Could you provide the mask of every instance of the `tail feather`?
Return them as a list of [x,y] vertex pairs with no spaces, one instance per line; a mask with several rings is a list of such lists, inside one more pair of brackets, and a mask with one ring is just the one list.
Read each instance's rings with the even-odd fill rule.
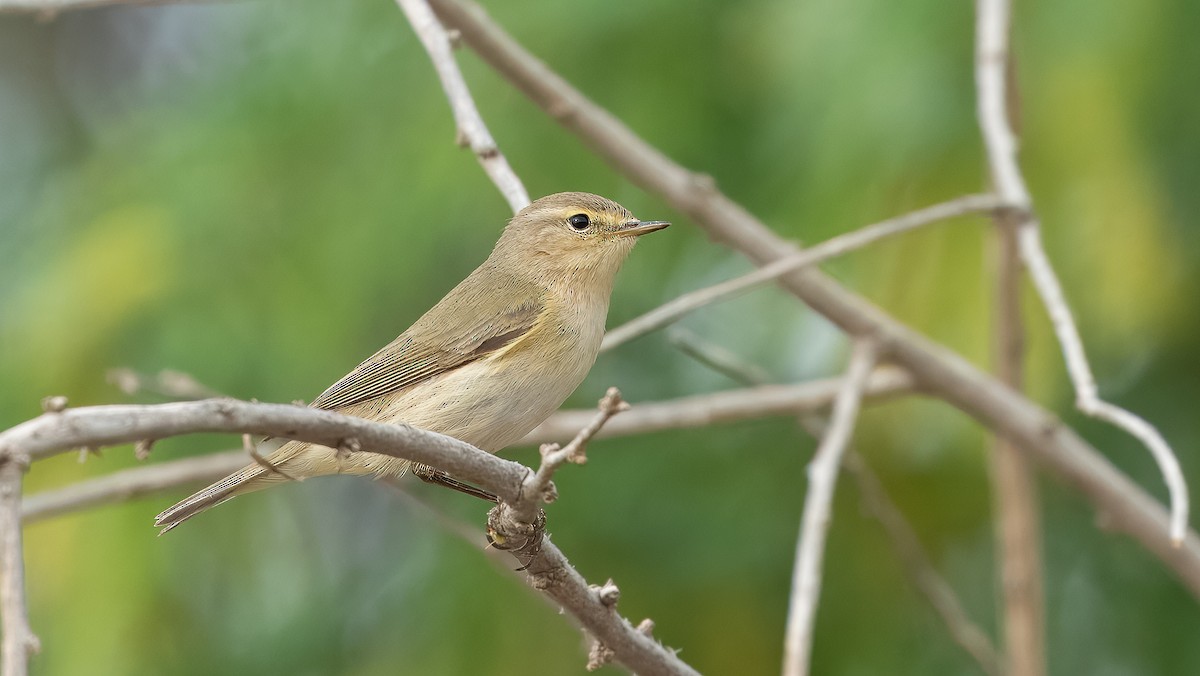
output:
[[192,495],[157,515],[154,525],[162,528],[158,535],[165,534],[188,519],[239,495],[261,489],[273,482],[264,477],[266,470],[258,465],[249,465]]

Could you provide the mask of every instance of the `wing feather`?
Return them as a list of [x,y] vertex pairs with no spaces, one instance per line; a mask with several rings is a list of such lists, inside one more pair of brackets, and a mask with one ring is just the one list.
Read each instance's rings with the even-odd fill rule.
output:
[[[516,278],[507,278],[499,285],[481,286],[477,270],[409,329],[326,390],[310,405],[316,408],[335,410],[393,393],[465,365],[505,347],[528,333],[542,315],[544,307],[541,291]],[[458,311],[462,307],[496,309],[472,314]],[[502,298],[528,299],[511,304],[487,301]]]

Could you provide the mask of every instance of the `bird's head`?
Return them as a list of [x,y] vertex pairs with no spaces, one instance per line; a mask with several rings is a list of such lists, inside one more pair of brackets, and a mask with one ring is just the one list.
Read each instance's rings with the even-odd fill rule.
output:
[[622,263],[640,236],[667,227],[669,223],[662,221],[640,221],[621,205],[597,195],[579,192],[565,192],[540,198],[520,211],[508,224],[493,255],[501,257],[506,263],[526,266],[531,270],[553,277],[568,277],[574,280],[611,284]]

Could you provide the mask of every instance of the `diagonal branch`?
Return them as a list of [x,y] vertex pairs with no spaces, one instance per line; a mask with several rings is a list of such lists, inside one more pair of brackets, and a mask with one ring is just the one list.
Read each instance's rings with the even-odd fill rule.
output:
[[831,518],[832,504],[838,473],[846,447],[852,435],[867,378],[877,360],[879,350],[873,342],[864,339],[856,342],[842,387],[834,404],[829,426],[808,467],[809,486],[806,495],[797,547],[785,639],[784,676],[801,676],[808,673],[816,608],[820,593],[822,566],[826,536]]
[[1069,375],[1076,392],[1076,406],[1081,412],[1119,427],[1139,440],[1147,447],[1162,473],[1170,494],[1171,510],[1169,532],[1172,545],[1181,547],[1188,528],[1188,490],[1176,455],[1155,427],[1136,414],[1100,399],[1096,382],[1087,359],[1079,332],[1064,295],[1062,287],[1042,245],[1039,220],[1033,210],[1031,198],[1017,162],[1018,142],[1009,120],[1006,68],[1008,62],[1011,9],[1009,0],[977,0],[976,80],[978,93],[978,115],[995,190],[1018,219],[1017,238],[1021,256],[1048,314],[1064,355]]
[[[1160,504],[1117,469],[1076,433],[1049,412],[985,374],[960,355],[924,337],[818,271],[806,268],[781,277],[779,283],[851,336],[873,336],[891,360],[909,370],[927,392],[954,405],[1033,456],[1042,466],[1085,496],[1110,528],[1130,535],[1161,560],[1184,582],[1195,596],[1200,597],[1200,537],[1188,530],[1181,548],[1174,541],[1171,520]],[[607,111],[594,104],[515,41],[470,0],[431,0],[430,4],[445,24],[460,30],[465,42],[498,72],[546,112],[579,137],[620,173],[694,219],[709,235],[763,265],[796,252],[794,247],[717,189],[712,178],[686,170],[640,138]]]
[[735,297],[741,294],[776,281],[783,276],[801,269],[864,247],[885,238],[900,234],[939,221],[966,215],[991,211],[1000,206],[1000,201],[992,195],[968,195],[869,225],[834,237],[811,247],[774,261],[742,276],[682,295],[643,315],[607,332],[602,343],[601,352],[608,351],[642,335],[665,327],[698,308]]
[[[991,676],[998,676],[1001,672],[995,647],[987,634],[969,617],[951,586],[935,569],[921,545],[912,526],[888,495],[881,482],[852,445],[847,445],[843,466],[855,480],[864,506],[881,524],[910,582],[941,619],[952,639],[977,662],[983,672]],[[761,368],[724,348],[680,329],[675,329],[668,335],[676,347],[700,363],[737,381],[749,384],[762,384],[771,379]],[[813,437],[819,439],[825,436],[828,426],[819,414],[807,412],[799,415],[799,423]]]
[[[37,418],[0,432],[0,542],[5,546],[0,563],[5,660],[32,645],[23,611],[24,606],[20,560],[20,493],[21,465],[15,459],[40,459],[81,446],[92,448],[199,432],[252,433],[299,440],[334,448],[352,445],[368,451],[397,456],[436,467],[490,491],[509,503],[520,502],[526,477],[533,472],[519,463],[504,460],[451,437],[399,424],[384,424],[297,405],[265,404],[225,399],[140,406],[101,406],[62,410],[61,405]],[[639,672],[649,674],[694,674],[693,670],[660,644],[630,625],[595,593],[555,547],[547,546],[539,552],[538,568],[528,567],[536,585],[572,612],[584,627],[612,650],[616,659]]]
[[396,0],[428,53],[450,104],[457,129],[457,144],[470,148],[486,173],[505,198],[515,214],[531,202],[521,181],[510,166],[491,135],[478,110],[462,75],[454,59],[450,39],[425,0]]

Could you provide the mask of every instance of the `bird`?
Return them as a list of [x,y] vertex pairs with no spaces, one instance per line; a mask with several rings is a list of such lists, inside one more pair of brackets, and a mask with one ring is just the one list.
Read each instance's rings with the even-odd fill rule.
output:
[[[616,275],[639,237],[668,227],[668,221],[640,221],[618,203],[592,193],[564,192],[540,198],[522,209],[508,222],[488,258],[405,331],[319,395],[309,406],[383,423],[402,423],[448,435],[493,453],[515,443],[554,412],[582,382],[598,356]],[[159,513],[154,522],[162,535],[198,514],[232,498],[281,483],[332,474],[400,476],[411,468],[408,460],[362,450],[338,450],[295,440],[269,439],[259,443],[254,462]],[[466,486],[441,472],[419,465],[421,478],[460,487]]]

